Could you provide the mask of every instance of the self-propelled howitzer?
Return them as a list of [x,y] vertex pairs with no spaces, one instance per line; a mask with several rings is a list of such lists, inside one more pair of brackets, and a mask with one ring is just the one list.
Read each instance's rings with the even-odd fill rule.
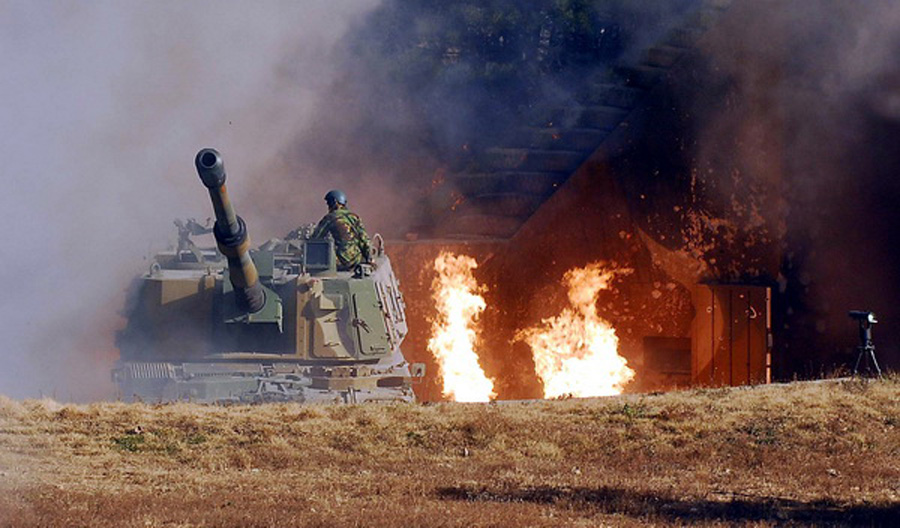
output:
[[372,258],[374,269],[337,272],[332,239],[309,239],[298,229],[288,240],[272,239],[252,251],[246,223],[236,215],[225,187],[225,171],[221,156],[213,149],[200,150],[194,163],[209,192],[216,219],[214,229],[215,248],[200,248],[182,241],[176,250],[157,253],[148,272],[138,278],[132,288],[126,328],[116,337],[122,357],[113,374],[124,399],[151,401],[243,402],[284,401],[359,402],[377,400],[413,401],[412,380],[423,374],[421,366],[407,364],[399,347],[407,333],[404,301],[382,243],[377,243]]

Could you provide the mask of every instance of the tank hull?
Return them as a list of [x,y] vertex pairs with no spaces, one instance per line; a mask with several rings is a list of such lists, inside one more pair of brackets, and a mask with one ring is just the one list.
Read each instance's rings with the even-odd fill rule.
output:
[[225,262],[213,260],[205,267],[180,265],[176,256],[167,253],[156,256],[149,272],[135,280],[126,328],[118,335],[121,358],[112,374],[122,401],[167,402],[184,401],[225,404],[283,401],[318,403],[359,403],[373,401],[416,401],[412,384],[425,374],[422,365],[407,363],[399,347],[407,333],[404,302],[387,255],[379,255],[375,272],[362,278],[349,273],[328,271],[319,275],[279,270],[280,256],[258,251],[255,256],[263,264],[265,286],[284,302],[275,320],[255,320],[234,314]]
[[413,402],[415,398],[409,364],[400,358],[396,363],[346,366],[312,366],[289,362],[222,361],[198,362],[154,362],[120,361],[112,375],[119,388],[121,400],[140,401],[151,403],[185,401],[198,403],[225,404],[279,402],[318,403],[360,403],[376,401],[390,401]]

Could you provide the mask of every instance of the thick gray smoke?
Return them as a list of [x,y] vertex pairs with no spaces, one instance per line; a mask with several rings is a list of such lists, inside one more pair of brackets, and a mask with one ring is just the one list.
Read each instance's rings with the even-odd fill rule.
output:
[[546,126],[545,110],[575,105],[588,83],[606,80],[614,66],[634,65],[650,44],[662,40],[674,26],[695,10],[700,0],[574,0],[566,3],[553,0],[501,0],[490,2],[463,0],[444,2],[385,0],[352,34],[342,46],[340,81],[322,102],[315,120],[317,125],[298,138],[295,160],[334,174],[336,180],[356,193],[365,193],[373,173],[380,182],[390,181],[394,191],[382,195],[367,210],[386,228],[389,236],[403,236],[411,231],[424,236],[438,236],[441,219],[454,201],[453,173],[481,166],[485,148],[520,145],[522,126]]
[[[109,369],[117,355],[113,342],[129,280],[149,264],[142,258],[174,236],[173,218],[210,216],[208,199],[193,170],[193,156],[200,147],[214,146],[224,153],[234,202],[253,227],[255,240],[284,233],[302,222],[315,221],[322,211],[321,196],[329,185],[310,174],[286,174],[278,170],[285,147],[305,125],[318,91],[330,85],[333,69],[330,52],[354,21],[374,7],[378,0],[246,2],[235,1],[46,3],[22,1],[0,1],[0,124],[2,252],[0,311],[0,393],[17,397],[48,395],[67,400],[112,396]],[[272,215],[264,196],[289,194],[296,209]]]
[[[900,219],[895,200],[900,197],[898,139],[900,135],[900,66],[896,60],[900,49],[900,4],[891,0],[835,1],[736,1],[726,23],[718,27],[702,48],[705,70],[694,77],[704,81],[684,87],[682,96],[690,102],[697,141],[694,166],[711,191],[734,217],[749,209],[771,228],[767,236],[783,239],[783,269],[776,302],[781,304],[775,330],[781,341],[777,344],[787,372],[813,375],[856,358],[848,351],[856,342],[855,324],[847,318],[848,309],[871,309],[881,315],[882,323],[876,330],[876,339],[886,364],[900,359],[897,298],[900,293],[900,253],[896,248]],[[753,215],[744,213],[745,225],[752,225]]]

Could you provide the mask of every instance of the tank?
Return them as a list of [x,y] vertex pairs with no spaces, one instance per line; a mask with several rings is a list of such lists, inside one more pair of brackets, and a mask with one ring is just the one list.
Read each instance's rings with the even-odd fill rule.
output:
[[[112,374],[125,401],[169,402],[185,400],[204,403],[248,403],[278,401],[353,403],[372,401],[415,401],[412,384],[424,375],[424,366],[406,362],[400,347],[407,333],[404,301],[380,236],[374,235],[372,266],[364,265],[351,272],[337,271],[333,239],[310,239],[312,225],[296,229],[283,239],[273,239],[252,250],[247,224],[235,212],[225,185],[226,175],[222,157],[214,149],[202,149],[194,162],[212,203],[216,223],[211,227],[192,220],[175,222],[180,236],[176,248],[156,254],[147,272],[133,281],[126,310],[127,326],[116,336],[121,357]],[[191,237],[208,233],[215,235],[216,247],[199,248]]]

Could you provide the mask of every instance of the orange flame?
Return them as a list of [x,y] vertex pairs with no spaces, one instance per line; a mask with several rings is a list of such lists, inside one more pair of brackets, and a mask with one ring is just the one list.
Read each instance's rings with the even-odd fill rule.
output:
[[610,323],[598,316],[596,308],[597,294],[607,288],[616,274],[628,273],[632,270],[610,271],[598,262],[585,267],[568,270],[563,279],[568,288],[568,296],[571,306],[555,317],[543,320],[540,325],[518,332],[516,338],[525,341],[532,351],[537,373],[544,385],[544,397],[551,398],[570,396],[579,397],[602,396],[620,394],[625,384],[634,377],[634,371],[628,367],[625,359],[618,355],[618,338]]
[[487,378],[479,364],[475,348],[477,340],[476,323],[486,304],[480,293],[484,289],[478,285],[472,271],[478,265],[472,257],[442,251],[433,263],[437,274],[432,284],[433,297],[437,304],[438,316],[432,324],[432,336],[428,342],[428,347],[438,362],[440,375],[443,379],[443,395],[455,401],[468,402],[488,401],[495,396],[492,380]]

